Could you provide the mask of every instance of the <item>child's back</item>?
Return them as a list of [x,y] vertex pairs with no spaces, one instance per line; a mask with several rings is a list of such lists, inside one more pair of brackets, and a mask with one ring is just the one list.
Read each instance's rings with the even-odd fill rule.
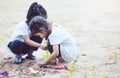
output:
[[67,62],[71,62],[72,60],[76,59],[77,55],[77,51],[75,43],[73,38],[65,28],[57,24],[53,23],[52,26],[52,31],[48,38],[49,41],[51,45],[59,44],[60,46],[60,50],[62,58]]

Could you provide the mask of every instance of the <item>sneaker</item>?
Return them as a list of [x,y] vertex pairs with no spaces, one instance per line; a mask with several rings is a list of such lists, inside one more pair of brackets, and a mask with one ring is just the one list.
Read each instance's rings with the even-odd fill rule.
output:
[[29,55],[25,57],[27,58],[25,59],[31,60],[35,60],[35,56],[31,55]]
[[15,64],[19,64],[23,63],[22,57],[20,56],[15,56],[14,64],[15,62]]

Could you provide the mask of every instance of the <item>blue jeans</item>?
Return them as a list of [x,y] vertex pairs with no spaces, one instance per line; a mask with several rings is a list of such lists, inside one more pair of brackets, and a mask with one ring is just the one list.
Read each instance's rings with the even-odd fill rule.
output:
[[[39,48],[30,46],[23,42],[18,40],[14,40],[16,41],[13,41],[8,44],[8,48],[15,54],[19,55],[22,54],[26,54],[31,50],[35,51],[36,50]],[[41,43],[43,39],[37,36],[31,36],[30,39],[38,43]]]

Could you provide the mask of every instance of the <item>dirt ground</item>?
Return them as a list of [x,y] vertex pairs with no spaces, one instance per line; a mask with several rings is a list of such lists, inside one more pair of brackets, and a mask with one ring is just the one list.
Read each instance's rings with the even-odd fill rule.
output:
[[[118,0],[61,0],[55,1],[57,0],[18,0],[1,0],[0,5],[0,34],[1,32],[0,39],[0,73],[4,71],[6,71],[9,73],[8,76],[0,77],[1,78],[120,78],[120,68],[119,70],[120,64],[120,4],[119,6],[120,1]],[[34,61],[26,60],[23,64],[17,65],[13,63],[14,55],[9,51],[7,47],[7,43],[15,27],[20,21],[25,20],[27,12],[29,5],[34,1],[36,1],[43,5],[46,9],[48,13],[48,20],[58,23],[64,26],[74,37],[78,48],[78,52],[80,56],[77,63],[76,62],[75,71],[71,72],[67,70],[50,69],[46,68],[39,68],[37,65],[45,60],[42,59],[45,53],[41,50],[40,49],[33,54],[38,58]],[[38,72],[36,73],[32,72],[34,71]]]

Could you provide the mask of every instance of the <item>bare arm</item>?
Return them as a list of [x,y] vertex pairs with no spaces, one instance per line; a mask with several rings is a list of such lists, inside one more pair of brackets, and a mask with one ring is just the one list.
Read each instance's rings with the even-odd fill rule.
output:
[[25,42],[26,43],[31,46],[36,47],[43,49],[45,47],[40,44],[34,41],[30,40],[29,36],[27,35],[23,35],[23,38]]
[[59,46],[57,45],[53,45],[53,52],[45,63],[47,64],[48,63],[52,60],[54,60],[59,54]]

